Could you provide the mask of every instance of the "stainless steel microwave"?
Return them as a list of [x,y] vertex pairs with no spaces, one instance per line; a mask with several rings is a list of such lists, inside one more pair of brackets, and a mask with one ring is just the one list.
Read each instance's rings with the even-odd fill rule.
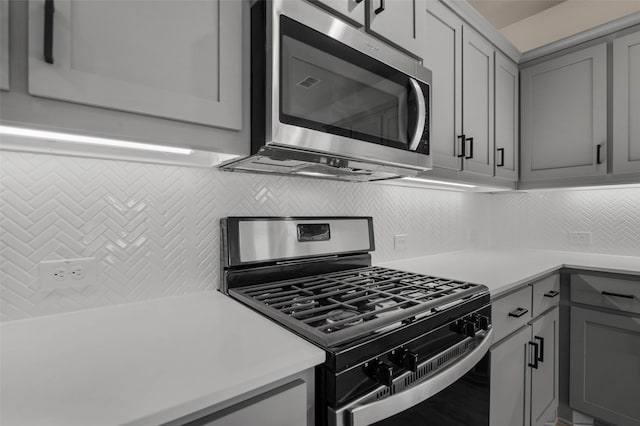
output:
[[256,1],[251,8],[251,156],[225,164],[223,168],[242,171],[272,172],[354,180],[376,180],[415,175],[431,168],[430,145],[431,99],[431,72],[409,56],[332,16],[310,3],[297,0]]

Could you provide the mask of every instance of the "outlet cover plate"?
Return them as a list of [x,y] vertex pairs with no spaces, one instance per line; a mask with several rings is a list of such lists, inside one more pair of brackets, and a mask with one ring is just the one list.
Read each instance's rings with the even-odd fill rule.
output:
[[[75,288],[84,287],[95,284],[97,279],[97,263],[95,258],[78,258],[76,259],[64,259],[52,261],[44,261],[39,263],[39,280],[40,290],[52,290],[68,288]],[[81,279],[73,278],[71,273],[72,269],[81,267],[83,271],[83,276]],[[58,275],[62,273],[62,278]]]
[[568,242],[570,246],[590,246],[592,243],[592,232],[568,232]]
[[407,244],[408,234],[398,234],[394,235],[394,250],[397,251],[406,251],[407,249]]

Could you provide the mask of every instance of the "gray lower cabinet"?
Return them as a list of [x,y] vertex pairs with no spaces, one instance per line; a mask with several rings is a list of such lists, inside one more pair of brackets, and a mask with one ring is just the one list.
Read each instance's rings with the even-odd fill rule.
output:
[[640,112],[640,31],[617,39],[613,41],[613,174],[640,172]]
[[539,317],[531,323],[532,341],[539,346],[533,346],[538,353],[537,361],[533,361],[531,369],[531,426],[543,426],[547,424],[553,424],[557,416],[559,381],[559,308],[556,308]]
[[193,421],[185,424],[191,426],[307,426],[307,409],[306,404],[307,394],[306,383],[300,379],[296,381],[260,395],[211,415]]
[[559,357],[559,309],[556,307],[531,321],[529,324],[495,345],[491,349],[491,365],[490,426],[542,426],[553,423],[557,416],[558,399]]
[[490,397],[490,426],[529,426],[531,415],[530,409],[531,377],[527,364],[528,344],[531,338],[531,332],[529,327],[525,327],[507,339],[491,348]]
[[572,306],[571,311],[570,392],[570,405],[574,409],[617,426],[640,426],[640,317],[612,313]]
[[521,69],[521,106],[522,146],[521,179],[525,181],[603,175],[607,172],[607,45],[603,43]]

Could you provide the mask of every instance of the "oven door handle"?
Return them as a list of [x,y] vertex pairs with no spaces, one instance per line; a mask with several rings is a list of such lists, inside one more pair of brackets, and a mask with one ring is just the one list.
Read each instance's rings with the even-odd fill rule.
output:
[[411,78],[409,80],[411,89],[415,95],[418,108],[418,114],[416,126],[409,147],[409,151],[416,151],[420,142],[421,141],[425,125],[427,112],[426,109],[426,103],[424,98],[424,94],[420,86],[415,79]]
[[484,357],[493,341],[493,329],[490,329],[479,346],[464,358],[425,381],[416,386],[394,395],[349,410],[351,421],[350,426],[365,426],[383,420],[408,409],[428,399],[457,381],[469,371]]

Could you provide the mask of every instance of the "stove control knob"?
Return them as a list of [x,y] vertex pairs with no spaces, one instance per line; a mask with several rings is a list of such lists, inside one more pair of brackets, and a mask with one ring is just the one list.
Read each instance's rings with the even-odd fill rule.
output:
[[462,319],[460,319],[456,321],[451,323],[450,328],[450,329],[456,333],[460,334],[464,333],[464,329],[463,329],[465,321]]
[[417,371],[419,362],[418,358],[418,354],[417,354],[405,349],[402,358],[402,367],[413,372]]
[[390,387],[393,383],[393,367],[390,365],[383,362],[379,362],[374,366],[373,371],[372,378],[381,384]]
[[472,321],[465,321],[464,323],[463,330],[463,334],[469,337],[474,337],[475,335],[476,330],[476,326],[474,322]]
[[489,328],[489,318],[485,316],[481,315],[478,315],[478,327],[483,330],[488,330]]

